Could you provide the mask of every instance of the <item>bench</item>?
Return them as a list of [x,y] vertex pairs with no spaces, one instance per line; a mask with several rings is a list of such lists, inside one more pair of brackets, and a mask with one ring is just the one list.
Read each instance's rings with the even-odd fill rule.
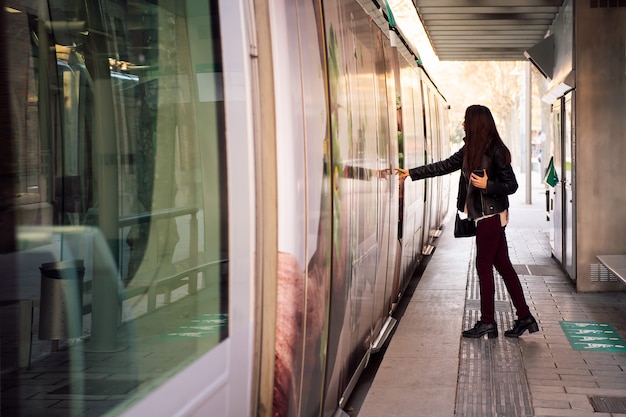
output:
[[120,218],[119,223],[120,229],[136,225],[190,215],[191,217],[189,229],[189,256],[172,264],[158,264],[133,276],[126,287],[122,296],[126,299],[140,295],[147,294],[148,312],[154,311],[156,307],[156,300],[157,294],[163,293],[166,305],[170,302],[172,291],[187,284],[189,295],[197,293],[199,273],[216,262],[211,262],[206,255],[199,253],[198,224],[197,216],[198,208],[189,206],[179,208],[163,209]]
[[187,284],[189,296],[197,293],[198,287],[198,282],[199,274],[214,264],[218,264],[220,261],[211,261],[205,256],[194,256],[174,263],[170,265],[165,265],[154,271],[137,274],[124,290],[122,298],[127,299],[144,294],[146,294],[148,303],[147,308],[148,312],[156,310],[156,300],[157,294],[164,293],[164,303],[169,304],[171,300],[171,295],[172,291]]
[[606,267],[608,271],[614,275],[622,281],[622,283],[626,284],[626,254],[622,255],[597,255],[596,257],[601,264]]

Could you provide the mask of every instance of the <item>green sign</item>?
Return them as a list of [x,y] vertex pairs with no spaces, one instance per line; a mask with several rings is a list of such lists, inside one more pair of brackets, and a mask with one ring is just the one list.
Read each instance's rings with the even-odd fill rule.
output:
[[575,322],[561,321],[560,324],[571,345],[574,350],[585,351],[612,352],[626,352],[626,344],[614,328],[609,323],[585,322]]

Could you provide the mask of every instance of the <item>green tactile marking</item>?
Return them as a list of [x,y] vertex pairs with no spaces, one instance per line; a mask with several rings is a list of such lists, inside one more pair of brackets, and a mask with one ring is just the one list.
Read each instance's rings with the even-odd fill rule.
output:
[[182,325],[176,328],[171,332],[162,335],[163,338],[170,339],[194,339],[208,337],[218,334],[221,329],[227,325],[227,314],[204,314],[196,318],[190,320]]
[[610,352],[626,352],[626,344],[614,328],[609,323],[585,322],[575,322],[561,321],[560,324],[571,345],[574,350],[585,351]]

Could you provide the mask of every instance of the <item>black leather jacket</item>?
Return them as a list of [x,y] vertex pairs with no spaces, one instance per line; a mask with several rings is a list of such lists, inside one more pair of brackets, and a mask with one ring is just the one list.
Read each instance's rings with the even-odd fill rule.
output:
[[493,141],[482,157],[481,169],[486,169],[488,180],[486,189],[481,190],[474,187],[469,183],[470,172],[463,165],[463,155],[464,147],[445,160],[410,169],[409,174],[413,180],[445,175],[461,169],[457,200],[457,209],[465,212],[465,205],[467,200],[467,210],[469,218],[476,219],[487,215],[499,213],[509,208],[508,195],[512,194],[518,189],[518,184],[511,166],[506,160],[506,150],[503,145]]

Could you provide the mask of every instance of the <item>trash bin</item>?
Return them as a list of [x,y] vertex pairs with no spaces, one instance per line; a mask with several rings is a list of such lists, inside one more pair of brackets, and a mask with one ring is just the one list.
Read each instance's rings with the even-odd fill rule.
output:
[[83,280],[85,271],[83,260],[43,263],[40,268],[41,274],[41,284],[39,330],[39,340],[56,340],[80,337],[82,333]]

